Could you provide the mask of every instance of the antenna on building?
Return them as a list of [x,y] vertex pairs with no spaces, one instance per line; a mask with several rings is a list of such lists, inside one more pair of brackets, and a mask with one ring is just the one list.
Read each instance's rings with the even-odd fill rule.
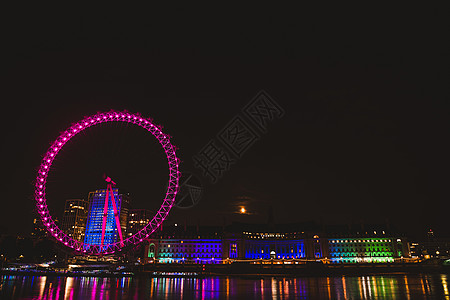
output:
[[108,211],[108,204],[109,196],[111,196],[111,200],[114,212],[114,216],[116,221],[116,225],[119,235],[121,245],[123,245],[123,240],[122,231],[120,225],[119,215],[114,197],[114,193],[112,189],[112,186],[117,184],[109,177],[108,177],[104,174],[105,181],[108,183],[107,186],[106,194],[105,199],[105,203],[103,217],[102,227],[101,244],[101,248],[103,248],[105,234],[106,226]]
[[113,181],[112,180],[110,177],[106,177],[105,180],[106,182],[110,183],[114,186],[117,184]]
[[115,186],[116,184],[110,177],[106,176],[105,172],[103,175],[104,180],[109,183],[110,183]]

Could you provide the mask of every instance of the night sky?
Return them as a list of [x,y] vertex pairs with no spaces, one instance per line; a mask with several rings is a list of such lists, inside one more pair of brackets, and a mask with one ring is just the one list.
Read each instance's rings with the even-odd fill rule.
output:
[[[205,191],[198,205],[190,209],[171,211],[170,222],[207,225],[234,221],[266,223],[269,208],[273,206],[275,223],[310,221],[333,223],[392,223],[413,237],[431,228],[439,235],[450,235],[448,223],[449,141],[449,52],[443,15],[436,9],[398,10],[382,8],[367,11],[338,13],[335,9],[296,10],[267,7],[209,9],[205,15],[192,8],[158,9],[120,8],[83,11],[73,9],[56,12],[41,8],[6,12],[1,73],[2,124],[2,208],[0,212],[0,233],[25,234],[31,230],[34,215],[33,182],[42,156],[55,138],[74,122],[99,111],[126,110],[151,117],[170,134],[182,161],[181,170],[195,173],[202,181]],[[62,213],[64,199],[85,198],[90,190],[106,187],[101,175],[105,172],[118,182],[118,187],[132,195],[133,207],[155,209],[161,201],[168,174],[164,155],[155,139],[138,127],[107,123],[87,130],[68,143],[55,161],[47,186],[49,209],[56,216]],[[266,131],[214,185],[193,164],[192,158],[231,121],[260,90],[264,90],[286,111],[284,116],[269,123]],[[236,213],[242,204],[249,214]]]

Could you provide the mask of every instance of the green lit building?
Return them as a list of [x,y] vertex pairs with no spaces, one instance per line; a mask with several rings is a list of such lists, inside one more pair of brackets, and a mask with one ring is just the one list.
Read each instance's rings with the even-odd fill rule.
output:
[[377,236],[375,237],[363,237],[341,238],[332,238],[328,239],[328,250],[327,257],[331,263],[379,263],[394,262],[396,259],[409,258],[410,254],[408,248],[408,243],[400,238],[384,237]]

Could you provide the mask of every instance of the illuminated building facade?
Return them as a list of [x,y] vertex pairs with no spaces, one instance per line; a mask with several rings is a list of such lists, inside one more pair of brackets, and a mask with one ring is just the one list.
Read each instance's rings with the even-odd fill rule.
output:
[[[89,193],[89,210],[85,234],[84,243],[88,245],[101,245],[102,229],[104,209],[105,205],[106,189],[101,189],[93,192]],[[104,244],[108,244],[115,243],[118,239],[118,231],[114,214],[111,196],[109,196],[108,203],[106,223],[104,240]],[[115,204],[120,215],[122,201],[122,197],[117,188],[113,189]]]
[[245,242],[245,259],[286,259],[301,258],[305,258],[305,251],[304,244],[303,240],[251,240]]
[[423,256],[421,250],[421,245],[419,243],[415,242],[411,242],[409,245],[410,249],[410,253],[412,258],[418,258],[422,256]]
[[[266,231],[264,232],[253,232],[243,231],[244,242],[236,242],[234,247],[245,247],[243,258],[248,259],[282,259],[305,258],[305,247],[303,239],[296,239],[297,235],[291,233],[275,232]],[[237,258],[239,257],[230,251],[229,258]]]
[[367,237],[361,237],[359,238],[334,238],[328,240],[329,246],[329,260],[333,263],[352,263],[369,262],[373,263],[382,262],[394,262],[394,258],[399,256],[395,253],[396,249],[393,238]]
[[80,199],[71,199],[65,201],[65,207],[62,220],[61,229],[68,235],[74,239],[83,243],[84,239],[88,212],[89,203],[87,201]]
[[150,240],[147,249],[148,257],[153,258],[157,261],[163,263],[222,263],[222,239],[161,239],[159,240]]
[[126,230],[126,235],[129,236],[136,234],[139,231],[150,222],[151,219],[153,218],[154,214],[151,210],[145,209],[130,209],[128,213],[127,223]]
[[175,231],[167,231],[160,234],[160,238],[149,239],[145,252],[146,260],[167,263],[227,263],[233,261],[255,261],[264,263],[289,261],[299,263],[303,261],[319,260],[325,263],[390,263],[398,260],[410,258],[409,246],[405,238],[398,238],[392,235],[387,236],[383,230],[379,235],[355,234],[351,236],[338,236],[317,231],[312,232],[302,231],[285,231],[270,229],[262,227],[262,230],[246,229],[240,232],[232,231],[228,228],[223,228],[222,232],[206,235],[198,229]]

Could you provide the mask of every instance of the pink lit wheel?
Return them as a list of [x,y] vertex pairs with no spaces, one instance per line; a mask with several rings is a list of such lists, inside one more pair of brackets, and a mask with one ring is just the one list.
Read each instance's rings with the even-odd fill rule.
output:
[[[41,163],[36,180],[35,193],[36,207],[43,223],[51,235],[66,246],[71,248],[80,253],[93,254],[111,254],[127,246],[140,243],[147,238],[160,226],[167,216],[174,203],[178,188],[180,173],[178,170],[179,161],[175,153],[175,148],[170,141],[170,136],[163,133],[159,127],[153,124],[151,119],[146,119],[139,115],[126,112],[110,111],[89,116],[74,124],[60,135],[53,143],[46,153]],[[72,238],[66,234],[56,225],[49,212],[46,201],[46,180],[54,160],[58,153],[69,140],[77,134],[90,127],[104,122],[125,122],[135,124],[149,131],[159,142],[164,150],[167,157],[169,169],[169,179],[168,186],[165,197],[161,206],[151,221],[140,231],[134,235],[123,240],[123,245],[118,242],[106,245],[101,250],[99,245],[87,245]]]

